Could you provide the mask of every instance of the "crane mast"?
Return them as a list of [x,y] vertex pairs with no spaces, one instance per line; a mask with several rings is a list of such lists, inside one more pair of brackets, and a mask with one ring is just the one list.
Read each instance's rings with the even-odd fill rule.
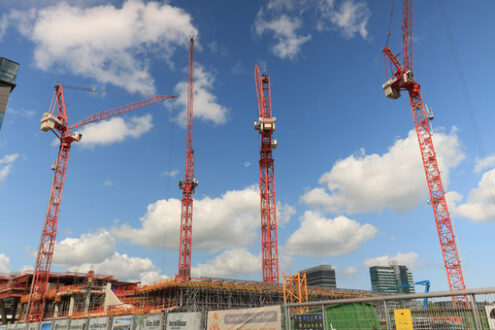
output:
[[262,251],[262,263],[263,281],[269,283],[279,283],[278,239],[277,234],[276,205],[274,163],[271,150],[277,147],[277,140],[271,138],[275,128],[276,117],[272,117],[271,100],[270,80],[269,76],[265,74],[261,75],[260,71],[257,65],[255,67],[255,80],[258,100],[259,118],[254,124],[255,130],[259,131],[261,138],[261,145],[259,166],[260,182],[261,233]]
[[[465,290],[465,285],[460,260],[458,253],[453,229],[447,205],[436,154],[433,143],[428,118],[420,91],[420,84],[416,82],[412,68],[412,0],[403,0],[403,21],[402,25],[403,35],[403,48],[404,66],[399,61],[396,56],[387,46],[383,50],[385,56],[389,59],[393,75],[383,85],[386,96],[393,99],[400,98],[400,90],[407,90],[409,98],[419,144],[435,220],[450,290]],[[453,304],[467,304],[467,297],[460,296],[453,298]]]
[[41,235],[29,298],[26,319],[27,322],[37,322],[42,320],[44,311],[49,278],[53,255],[56,241],[57,227],[63,190],[70,151],[72,143],[80,141],[82,135],[77,132],[70,133],[72,129],[83,126],[87,124],[108,118],[171,98],[176,96],[170,95],[154,96],[144,100],[95,114],[71,126],[68,125],[68,122],[62,85],[56,84],[55,91],[51,103],[49,111],[43,114],[41,121],[41,130],[46,132],[51,131],[59,138],[60,142],[58,157],[54,169],[54,176],[52,182],[47,211]]
[[184,181],[179,181],[179,187],[183,192],[181,211],[181,221],[180,230],[179,253],[178,279],[186,281],[190,279],[191,261],[192,237],[193,203],[193,196],[195,189],[198,185],[198,181],[194,177],[194,151],[192,147],[193,127],[193,122],[194,70],[194,39],[191,37],[190,41],[188,71],[188,88],[187,111],[187,131],[186,150],[185,173],[185,177]]

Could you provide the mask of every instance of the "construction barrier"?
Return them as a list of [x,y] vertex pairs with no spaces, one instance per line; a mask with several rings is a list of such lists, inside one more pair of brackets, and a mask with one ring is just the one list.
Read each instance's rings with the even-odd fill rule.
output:
[[198,312],[187,312],[185,313],[168,313],[167,315],[166,330],[201,330],[201,325],[202,313]]
[[112,326],[112,330],[131,330],[133,326],[133,322],[134,316],[132,315],[124,315],[120,316],[117,316],[113,318]]
[[90,318],[89,321],[88,330],[111,330],[112,323],[111,322],[111,318],[109,317],[98,317],[96,318]]
[[[54,320],[52,326],[53,330],[69,330],[70,320],[71,319],[56,319],[58,320]],[[46,330],[44,329],[42,328],[42,330]]]
[[134,322],[135,326],[134,330],[162,330],[164,327],[163,319],[163,315],[161,314],[162,313],[158,314],[145,315],[147,314],[140,315],[135,315],[135,317]]
[[256,308],[229,310],[212,311],[208,312],[208,321],[207,330],[225,330],[236,329],[251,330],[266,329],[281,330],[281,310],[280,306],[272,306],[270,307]]
[[82,319],[74,319],[70,321],[69,330],[87,330],[89,320],[86,318]]

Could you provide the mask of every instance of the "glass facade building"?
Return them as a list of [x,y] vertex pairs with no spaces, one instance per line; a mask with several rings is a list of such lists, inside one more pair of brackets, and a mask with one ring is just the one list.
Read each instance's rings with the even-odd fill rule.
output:
[[326,264],[317,266],[299,271],[301,275],[305,273],[306,277],[307,285],[309,286],[327,288],[336,288],[336,280],[335,269],[332,268],[331,265]]
[[[372,289],[374,291],[385,291],[391,293],[415,293],[414,282],[412,274],[406,266],[400,265],[392,265],[390,266],[376,266],[370,267],[370,274]],[[403,285],[409,285],[401,288],[389,289]]]

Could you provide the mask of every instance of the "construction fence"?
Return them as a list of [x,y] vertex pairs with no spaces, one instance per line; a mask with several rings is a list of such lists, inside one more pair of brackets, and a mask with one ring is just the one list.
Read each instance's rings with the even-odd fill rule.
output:
[[283,305],[284,329],[298,330],[307,329],[317,330],[372,329],[398,329],[402,330],[433,329],[443,330],[472,329],[495,329],[495,288],[486,288],[452,292],[438,292],[419,294],[406,294],[364,298],[337,300]]
[[63,318],[35,323],[20,323],[0,325],[0,330],[205,330],[334,330],[357,329],[396,329],[400,330],[427,329],[449,330],[466,329],[495,329],[495,288],[486,288],[452,292],[438,292],[419,294],[385,295],[381,296],[279,305],[257,308],[186,312],[170,309],[157,314],[121,315],[86,318]]

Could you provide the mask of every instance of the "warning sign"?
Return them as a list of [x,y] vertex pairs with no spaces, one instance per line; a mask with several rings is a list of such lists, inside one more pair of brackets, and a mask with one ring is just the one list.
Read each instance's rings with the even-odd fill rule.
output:
[[395,309],[394,312],[396,327],[397,330],[413,330],[413,326],[411,312],[409,309]]

